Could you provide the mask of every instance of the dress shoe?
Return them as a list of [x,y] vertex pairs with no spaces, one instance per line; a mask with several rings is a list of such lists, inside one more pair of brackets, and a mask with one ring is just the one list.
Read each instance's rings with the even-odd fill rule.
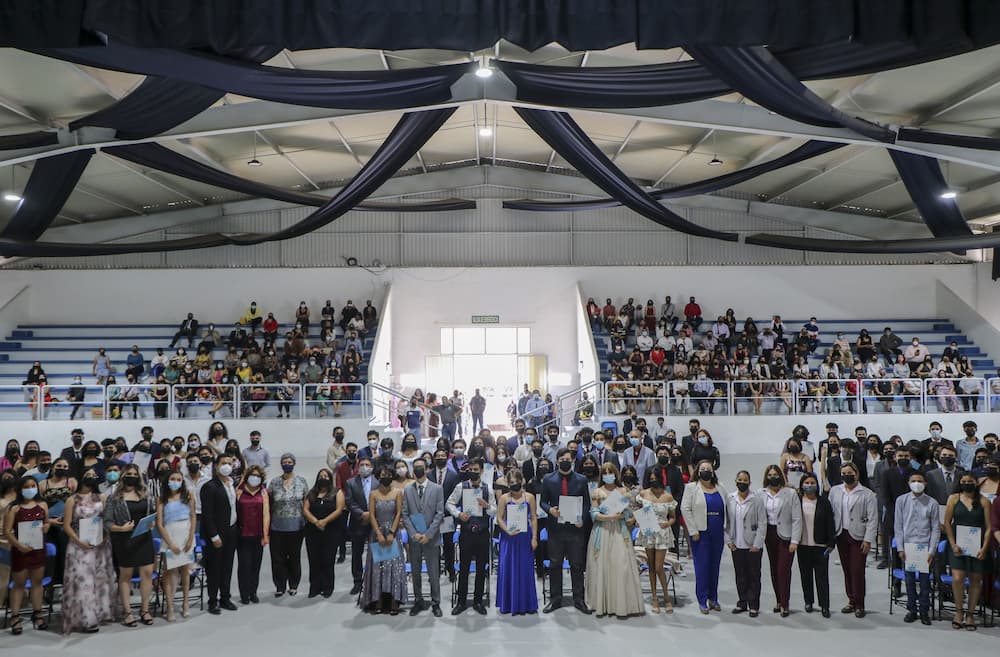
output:
[[451,612],[453,616],[459,615],[468,609],[468,603],[464,602],[460,602],[454,606]]
[[227,599],[220,602],[219,605],[222,609],[225,609],[231,611],[235,611],[239,608],[231,602],[233,601]]
[[431,608],[433,616],[437,618],[441,618],[443,614],[441,607],[437,604],[433,604]]
[[472,606],[473,610],[482,615],[487,615],[487,610],[485,606],[484,606],[482,602],[474,602]]
[[856,612],[855,611],[855,607],[851,604],[847,605],[841,609],[841,613],[848,614]]
[[781,611],[781,607],[779,605],[775,605],[772,610],[773,613],[778,613]]
[[574,606],[577,610],[586,615],[590,615],[593,614],[593,610],[588,607],[584,601],[580,600],[574,601]]
[[562,601],[558,599],[551,599],[545,606],[543,609],[543,613],[547,614],[552,612],[558,609],[562,606]]
[[417,616],[422,610],[421,604],[419,602],[414,604],[409,613],[410,616]]
[[906,623],[914,623],[918,618],[918,614],[914,611],[908,611],[903,620]]
[[252,604],[259,604],[260,601],[257,595],[252,595],[249,599]]
[[758,610],[750,610],[749,613],[749,617],[752,618],[756,618],[760,615]]
[[733,614],[738,614],[747,612],[747,608],[745,606],[737,605],[732,611]]
[[814,608],[812,604],[807,604],[806,603],[805,608],[806,613],[812,613],[814,612]]
[[866,613],[864,609],[856,609],[854,613],[855,617],[861,619],[865,617]]
[[923,625],[930,626],[932,623],[930,618],[928,614],[925,613],[920,615],[920,620]]
[[828,619],[831,617],[831,613],[829,609],[827,608],[822,608],[821,612],[823,617]]
[[787,609],[782,609],[780,613],[780,614],[782,618],[786,618],[790,615],[790,611]]
[[208,613],[214,615],[221,615],[221,611],[218,604],[209,604],[208,609]]
[[888,562],[886,561],[881,561],[877,564],[876,568],[879,570],[884,570],[888,568]]
[[356,583],[352,588],[350,591],[350,595],[356,595],[360,593],[362,589],[362,585],[360,583]]
[[250,599],[246,597],[241,597],[240,602],[244,605],[249,605],[250,603]]

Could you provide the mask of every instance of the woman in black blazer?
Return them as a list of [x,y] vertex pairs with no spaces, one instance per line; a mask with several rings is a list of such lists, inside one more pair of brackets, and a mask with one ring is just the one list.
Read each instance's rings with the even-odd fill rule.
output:
[[802,534],[797,550],[798,560],[806,612],[812,614],[814,599],[813,580],[823,618],[830,618],[829,556],[834,548],[836,540],[833,510],[828,498],[819,496],[820,491],[817,476],[808,472],[800,481],[799,490],[802,507]]

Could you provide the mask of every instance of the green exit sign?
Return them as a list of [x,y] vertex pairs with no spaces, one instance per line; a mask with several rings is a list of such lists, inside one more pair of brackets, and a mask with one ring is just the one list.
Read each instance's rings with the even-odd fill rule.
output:
[[500,324],[500,315],[473,315],[471,319],[471,324]]

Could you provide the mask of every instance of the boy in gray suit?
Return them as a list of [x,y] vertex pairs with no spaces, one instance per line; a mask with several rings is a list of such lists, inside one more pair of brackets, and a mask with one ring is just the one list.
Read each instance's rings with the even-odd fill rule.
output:
[[[403,500],[403,522],[408,534],[409,554],[414,597],[415,601],[409,615],[413,616],[430,607],[435,617],[441,617],[439,568],[440,558],[440,528],[444,515],[444,499],[442,486],[428,480],[426,476],[427,464],[423,458],[416,458],[411,466],[416,481],[404,489]],[[422,598],[421,565],[423,560],[427,565],[427,573],[430,581],[431,599],[430,605]]]

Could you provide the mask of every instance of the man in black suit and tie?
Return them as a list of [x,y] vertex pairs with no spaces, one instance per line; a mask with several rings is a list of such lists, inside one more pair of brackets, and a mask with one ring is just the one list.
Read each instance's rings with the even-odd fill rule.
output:
[[524,421],[518,418],[514,423],[515,434],[506,440],[506,445],[507,453],[512,456],[513,456],[518,447],[530,440],[526,435],[526,426]]
[[201,509],[200,534],[205,540],[203,561],[208,588],[209,614],[220,615],[220,608],[232,611],[238,609],[231,601],[230,588],[233,566],[239,535],[236,510],[236,494],[232,478],[232,457],[224,454],[217,457],[214,467],[213,478],[202,486],[200,493]]
[[957,465],[957,452],[953,446],[941,446],[938,461],[938,466],[925,471],[926,481],[926,491],[928,495],[936,500],[939,505],[946,505],[949,495],[959,492],[959,481],[965,471]]
[[71,437],[72,445],[65,448],[61,451],[59,458],[69,461],[70,475],[78,480],[82,477],[82,446],[84,439],[84,432],[82,428],[74,428],[71,432]]
[[374,482],[372,460],[368,457],[359,457],[358,464],[358,475],[348,480],[345,492],[347,505],[349,510],[349,521],[348,532],[352,546],[352,574],[354,584],[350,595],[357,595],[362,589],[364,552],[371,530],[369,519],[368,501],[373,487],[379,485]]
[[682,441],[681,445],[685,458],[690,460],[692,451],[697,442],[697,434],[700,429],[700,421],[695,418],[689,419],[689,434],[682,437]]
[[[584,579],[587,536],[582,519],[590,515],[590,497],[586,477],[574,471],[574,454],[564,447],[557,454],[557,471],[545,477],[542,484],[540,505],[550,518],[548,525],[548,555],[550,562],[550,602],[543,608],[543,613],[550,613],[562,606],[562,572],[564,559],[568,559],[570,564],[574,605],[582,613],[591,615],[592,611],[586,604],[584,597]],[[564,522],[560,515],[559,503],[561,496],[576,496],[582,499],[582,513],[580,519],[568,519],[576,522]]]
[[[460,482],[460,476],[448,466],[449,456],[447,450],[439,449],[434,454],[433,468],[428,472],[428,479],[442,487],[443,497],[446,501]],[[449,580],[454,582],[456,577],[454,569],[455,559],[454,530],[454,519],[446,514],[442,522],[442,526],[440,530],[442,539],[442,553]]]
[[188,349],[192,348],[198,331],[199,323],[194,317],[193,313],[188,313],[186,319],[182,321],[178,331],[173,337],[169,346],[173,348],[178,340],[182,338],[186,338],[188,342]]
[[[427,464],[423,458],[416,458],[411,465],[415,482],[404,489],[402,518],[409,537],[409,554],[411,569],[412,586],[415,600],[410,615],[415,616],[430,607],[434,616],[439,618],[443,615],[440,606],[440,563],[439,548],[441,523],[444,517],[444,499],[442,487],[427,479]],[[422,564],[426,563],[431,595],[431,605],[423,599],[421,579]]]
[[609,449],[605,441],[605,437],[603,433],[599,433],[588,436],[584,436],[584,442],[579,451],[579,457],[577,461],[577,472],[582,464],[582,457],[588,454],[597,460],[599,468],[606,463],[613,463],[620,471],[621,465],[618,455]]
[[531,455],[529,459],[525,460],[521,467],[522,473],[526,481],[530,481],[534,479],[538,463],[543,456],[544,443],[540,438],[536,437],[531,441]]

